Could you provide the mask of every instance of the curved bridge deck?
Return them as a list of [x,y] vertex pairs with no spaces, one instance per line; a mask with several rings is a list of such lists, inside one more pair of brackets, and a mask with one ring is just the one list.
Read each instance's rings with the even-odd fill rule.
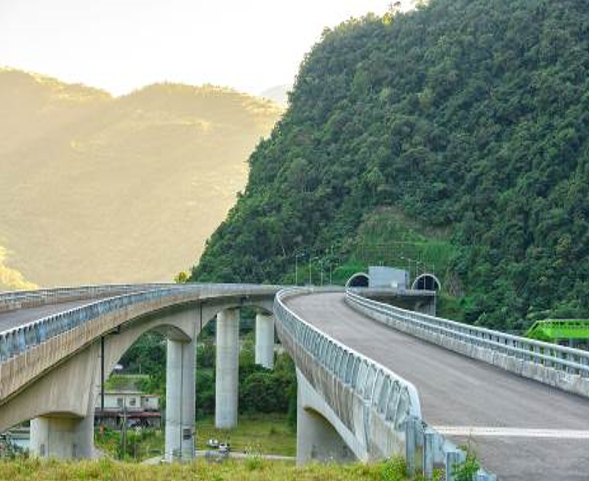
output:
[[346,345],[382,364],[414,384],[419,391],[424,419],[431,425],[459,445],[470,445],[477,454],[483,466],[498,475],[500,480],[571,481],[588,480],[589,473],[589,400],[517,376],[481,362],[473,360],[394,330],[355,311],[344,302],[344,293],[323,293],[295,297],[287,301],[288,306],[305,320]]

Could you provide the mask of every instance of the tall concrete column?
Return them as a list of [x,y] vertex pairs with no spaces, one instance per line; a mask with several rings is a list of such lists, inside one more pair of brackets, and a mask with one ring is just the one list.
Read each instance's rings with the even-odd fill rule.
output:
[[258,313],[256,316],[255,351],[255,363],[268,369],[272,369],[274,365],[274,317],[270,315]]
[[336,462],[340,463],[351,462],[356,460],[355,456],[335,429],[323,416],[313,410],[305,409],[304,404],[305,392],[306,386],[299,382],[297,392],[297,464],[300,465],[310,462]]
[[235,427],[237,423],[238,399],[239,342],[239,311],[235,309],[229,309],[221,312],[217,315],[216,336],[216,393],[215,426],[219,429],[227,429]]
[[30,431],[30,451],[32,456],[44,458],[73,459],[92,458],[94,454],[93,441],[94,429],[93,422],[93,414],[82,418],[69,417],[56,415],[48,416],[42,416],[31,420]]
[[194,437],[195,423],[195,383],[196,357],[195,342],[181,342],[173,340],[167,340],[166,392],[165,458],[168,462],[180,460],[192,460],[195,455],[195,441]]

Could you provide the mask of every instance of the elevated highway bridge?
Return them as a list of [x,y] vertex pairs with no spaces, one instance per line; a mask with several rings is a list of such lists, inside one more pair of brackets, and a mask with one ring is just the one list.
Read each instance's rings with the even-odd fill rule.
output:
[[417,312],[366,299],[366,295],[385,301],[388,293],[359,291],[299,289],[254,285],[155,285],[105,286],[17,293],[0,293],[0,432],[31,419],[31,448],[33,455],[67,458],[93,457],[93,409],[105,378],[140,334],[156,329],[167,337],[166,459],[170,461],[194,458],[194,400],[195,340],[207,322],[217,318],[216,426],[229,429],[237,423],[239,335],[239,307],[250,306],[256,309],[256,362],[271,369],[273,363],[274,329],[297,365],[298,395],[297,455],[299,463],[311,460],[374,460],[396,455],[405,455],[409,471],[422,471],[429,480],[434,466],[446,467],[446,480],[454,479],[455,468],[465,460],[461,445],[471,445],[486,471],[480,470],[476,480],[504,479],[509,480],[585,480],[589,471],[589,357],[584,351],[527,340],[434,317],[427,293],[410,291],[391,292],[387,300]]
[[313,326],[354,350],[370,358],[411,382],[419,393],[422,417],[435,429],[446,436],[457,445],[470,445],[486,468],[500,475],[499,479],[544,480],[586,480],[589,472],[589,402],[586,398],[561,391],[532,380],[525,379],[481,361],[475,360],[389,327],[355,310],[346,303],[344,293],[326,293],[295,297],[286,302],[287,306]]

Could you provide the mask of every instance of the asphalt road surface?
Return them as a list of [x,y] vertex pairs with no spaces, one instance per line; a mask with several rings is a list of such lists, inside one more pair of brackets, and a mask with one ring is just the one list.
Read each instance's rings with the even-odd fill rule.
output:
[[418,390],[424,419],[458,445],[470,445],[478,457],[483,467],[497,475],[501,481],[589,481],[589,399],[563,392],[455,353],[392,329],[355,311],[345,304],[342,292],[301,296],[287,300],[287,305],[305,320],[346,345],[382,364],[414,384]]

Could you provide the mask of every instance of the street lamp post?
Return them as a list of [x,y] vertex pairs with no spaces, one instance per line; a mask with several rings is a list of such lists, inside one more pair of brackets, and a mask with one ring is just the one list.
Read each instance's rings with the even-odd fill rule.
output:
[[333,284],[332,280],[333,264],[333,243],[330,247],[329,267],[329,282],[331,286]]
[[300,257],[302,258],[306,254],[302,253],[298,253],[296,254],[295,255],[295,285],[299,286],[298,285],[298,258]]

